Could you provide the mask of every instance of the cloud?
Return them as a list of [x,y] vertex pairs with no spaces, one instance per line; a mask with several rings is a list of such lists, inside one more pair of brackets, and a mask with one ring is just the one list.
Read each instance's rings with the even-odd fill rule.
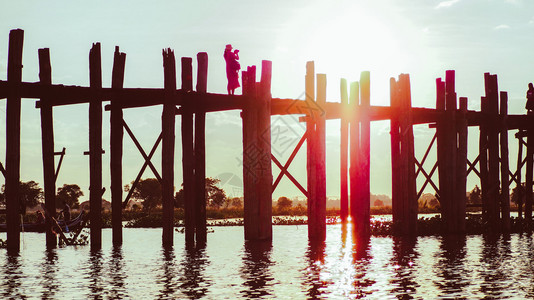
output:
[[510,28],[510,26],[506,24],[501,24],[493,28],[496,30],[505,30]]
[[450,7],[455,4],[461,1],[459,0],[446,0],[448,1],[443,1],[438,4],[435,8],[438,9],[443,8]]

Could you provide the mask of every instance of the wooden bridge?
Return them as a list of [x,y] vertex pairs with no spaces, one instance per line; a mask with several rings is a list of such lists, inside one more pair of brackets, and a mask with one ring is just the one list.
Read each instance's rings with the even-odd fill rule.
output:
[[[531,115],[507,115],[507,92],[498,92],[497,75],[485,74],[485,96],[481,97],[481,111],[467,111],[467,98],[456,98],[454,71],[446,71],[445,80],[436,79],[436,108],[411,107],[410,76],[404,73],[390,82],[391,106],[383,107],[370,105],[370,73],[362,72],[359,82],[350,83],[350,93],[345,80],[341,81],[341,102],[326,102],[326,74],[315,74],[313,62],[308,62],[305,80],[306,99],[277,99],[271,97],[271,61],[262,61],[261,78],[257,83],[255,65],[242,72],[243,96],[235,96],[207,93],[207,53],[197,53],[198,71],[195,90],[193,89],[192,58],[181,58],[181,88],[177,89],[174,51],[163,49],[164,89],[122,88],[126,55],[115,48],[111,88],[102,88],[101,52],[99,43],[93,44],[89,54],[90,87],[52,85],[49,49],[39,49],[40,82],[22,82],[23,31],[18,29],[10,31],[7,81],[0,81],[0,99],[7,99],[6,118],[7,127],[5,168],[0,163],[0,170],[6,179],[7,235],[8,248],[17,252],[20,246],[20,226],[19,207],[21,99],[39,99],[35,106],[41,111],[42,142],[45,206],[49,214],[55,212],[55,185],[56,175],[52,110],[55,106],[89,103],[89,143],[90,173],[90,212],[91,248],[101,248],[102,215],[102,103],[109,102],[104,108],[111,111],[110,158],[113,244],[120,245],[122,241],[122,210],[131,195],[123,195],[122,161],[124,129],[133,140],[145,161],[131,189],[133,191],[147,166],[153,171],[162,186],[163,232],[163,246],[173,245],[175,116],[181,114],[183,183],[185,200],[185,243],[206,243],[205,156],[205,116],[209,111],[242,110],[243,135],[244,233],[247,240],[272,239],[272,193],[283,176],[287,176],[308,199],[308,236],[314,240],[324,240],[326,235],[326,215],[325,122],[330,119],[341,119],[341,217],[344,222],[351,216],[355,233],[363,238],[370,235],[370,122],[378,120],[391,120],[392,199],[395,229],[400,234],[416,234],[418,198],[429,183],[438,195],[447,232],[462,233],[465,229],[466,193],[466,178],[472,171],[480,177],[484,217],[495,230],[510,230],[509,186],[513,183],[521,187],[521,169],[526,163],[526,178],[524,216],[529,222],[532,216],[533,164],[534,137],[530,135],[534,120]],[[161,133],[148,155],[137,141],[121,115],[126,108],[162,105]],[[306,131],[285,163],[280,162],[271,152],[271,115],[300,114],[300,120],[306,124]],[[428,124],[437,131],[421,160],[415,158],[413,127],[417,124]],[[300,184],[287,169],[305,141],[307,156],[307,185]],[[519,156],[516,171],[511,173],[508,163],[508,130],[519,130]],[[467,133],[470,126],[478,126],[480,133],[478,157],[472,162],[467,159]],[[437,162],[429,172],[422,167],[437,141]],[[161,175],[150,160],[160,142],[162,146]],[[54,233],[47,231],[47,247],[55,247],[57,242]],[[273,181],[271,162],[280,168],[280,175]],[[418,190],[416,176],[424,176],[425,182]],[[440,182],[431,180],[437,170]],[[523,145],[527,145],[526,158],[522,154]]]

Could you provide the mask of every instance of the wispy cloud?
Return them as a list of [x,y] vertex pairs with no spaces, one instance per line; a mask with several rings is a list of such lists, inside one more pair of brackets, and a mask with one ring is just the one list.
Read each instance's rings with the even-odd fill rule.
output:
[[443,1],[438,4],[435,8],[438,9],[443,8],[450,7],[455,4],[461,1],[459,0],[446,0],[448,1]]
[[496,30],[505,30],[510,28],[510,26],[506,24],[501,24],[493,28]]

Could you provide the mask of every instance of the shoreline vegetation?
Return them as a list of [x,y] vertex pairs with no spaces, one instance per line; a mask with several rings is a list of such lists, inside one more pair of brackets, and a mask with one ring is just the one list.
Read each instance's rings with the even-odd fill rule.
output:
[[[212,227],[231,226],[243,226],[243,208],[207,208],[207,215],[208,232],[214,232]],[[127,210],[123,212],[124,228],[157,228],[162,226],[162,215],[160,209],[155,209],[150,212],[139,210]],[[395,235],[395,229],[391,217],[391,206],[371,207],[371,236],[390,236]],[[273,225],[307,225],[306,207],[289,207],[281,210],[273,206]],[[443,235],[443,223],[438,210],[434,209],[420,209],[419,214],[436,214],[432,216],[419,216],[417,236]],[[483,220],[480,212],[473,210],[466,217],[466,234],[484,234],[491,233]],[[531,232],[534,228],[523,219],[511,217],[512,228],[510,233]],[[327,209],[327,225],[342,224],[339,215],[339,209]],[[174,223],[177,232],[183,232],[184,210],[176,207]],[[103,211],[103,228],[111,228],[111,215],[110,211]],[[25,223],[34,222],[35,214],[26,214],[23,219]],[[78,211],[74,210],[72,215],[77,215]]]

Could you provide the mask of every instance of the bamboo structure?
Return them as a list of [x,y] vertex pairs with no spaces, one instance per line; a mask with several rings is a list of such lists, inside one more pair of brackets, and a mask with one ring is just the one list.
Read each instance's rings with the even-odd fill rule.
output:
[[[170,248],[174,243],[175,131],[176,115],[180,116],[185,219],[185,241],[187,245],[201,245],[207,242],[206,217],[206,115],[211,112],[241,109],[243,146],[244,232],[245,240],[272,240],[272,193],[284,175],[306,196],[308,203],[308,238],[314,241],[324,241],[326,237],[326,163],[327,159],[326,126],[328,120],[341,119],[340,137],[341,219],[345,222],[352,219],[355,236],[365,238],[370,236],[370,223],[371,125],[372,121],[391,120],[391,143],[393,218],[397,234],[408,235],[417,234],[418,199],[428,184],[434,189],[441,205],[444,231],[450,233],[465,233],[466,199],[466,178],[472,171],[481,178],[483,215],[491,229],[508,231],[511,227],[509,189],[510,182],[515,182],[521,194],[521,171],[526,163],[526,172],[524,218],[532,220],[534,132],[532,115],[508,115],[508,93],[498,90],[497,75],[484,74],[485,94],[481,99],[481,111],[468,110],[468,98],[456,96],[454,70],[445,71],[445,80],[436,79],[436,108],[412,107],[410,77],[406,73],[390,79],[390,106],[371,105],[370,72],[362,72],[359,81],[350,83],[349,93],[346,79],[340,82],[341,102],[327,102],[327,78],[325,74],[316,74],[314,62],[306,63],[305,99],[289,99],[271,98],[272,62],[262,60],[260,81],[256,82],[256,66],[249,66],[242,74],[243,95],[214,94],[207,91],[208,55],[204,51],[197,54],[197,83],[193,90],[193,58],[181,57],[181,88],[177,89],[175,51],[163,49],[164,88],[123,88],[126,54],[115,48],[111,88],[102,87],[101,43],[94,43],[89,54],[90,87],[68,86],[52,83],[49,48],[39,49],[40,82],[34,83],[22,82],[22,58],[23,30],[17,29],[10,32],[7,80],[0,80],[0,99],[7,99],[6,118],[6,152],[5,169],[0,162],[0,170],[6,179],[6,203],[8,247],[11,252],[20,249],[20,214],[23,207],[19,196],[21,105],[22,99],[40,99],[35,106],[40,109],[41,119],[45,204],[48,215],[55,217],[55,188],[57,176],[65,150],[54,153],[53,107],[83,103],[89,103],[89,155],[91,248],[98,249],[102,244],[102,110],[103,102],[110,102],[104,107],[110,111],[110,151],[113,245],[122,245],[122,210],[148,166],[162,186],[162,208],[163,212],[162,245]],[[122,117],[124,109],[162,105],[161,133],[147,155]],[[271,152],[271,119],[272,115],[298,115],[307,129],[284,165]],[[123,200],[122,185],[123,143],[124,129],[132,139],[145,161],[127,196]],[[421,161],[415,156],[413,125],[425,124],[437,131]],[[287,169],[306,141],[306,186],[299,183]],[[519,149],[516,173],[509,171],[508,130],[518,130]],[[469,127],[478,127],[480,132],[478,157],[472,163],[467,157]],[[437,140],[437,162],[429,172],[422,167]],[[151,160],[161,142],[161,176]],[[55,247],[58,241],[49,228],[46,240],[47,247]],[[416,180],[419,175],[425,176],[425,182],[418,192]],[[272,162],[281,169],[273,183]],[[53,157],[58,154],[62,155],[57,168]],[[439,182],[434,182],[433,175],[438,170]],[[526,158],[521,157],[526,144]]]

